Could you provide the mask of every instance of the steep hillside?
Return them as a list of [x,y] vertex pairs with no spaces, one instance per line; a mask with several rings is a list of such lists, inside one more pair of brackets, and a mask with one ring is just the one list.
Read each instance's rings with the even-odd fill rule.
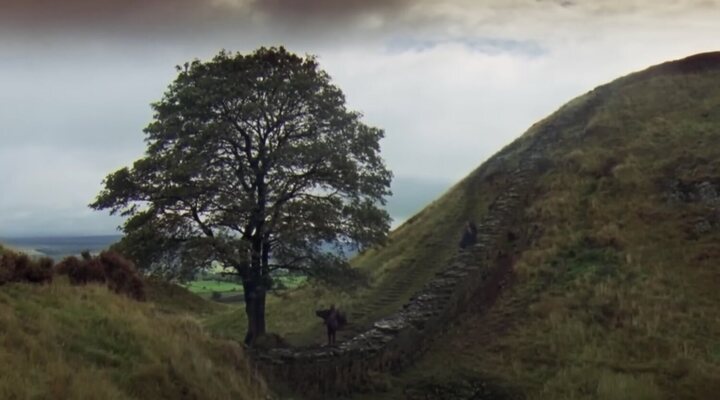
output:
[[151,301],[141,303],[116,294],[101,286],[72,286],[62,278],[56,278],[52,284],[42,285],[18,283],[0,286],[0,399],[264,399],[265,389],[246,361],[242,348],[236,343],[212,338],[201,328],[197,317],[213,310],[205,302],[178,288],[152,284],[146,289]]
[[493,212],[485,206],[507,182],[507,173],[529,154],[544,160],[519,224],[510,228],[524,243],[513,256],[513,274],[500,284],[499,298],[477,295],[470,310],[436,340],[427,354],[408,371],[386,377],[387,398],[646,399],[715,398],[720,391],[720,237],[720,117],[720,53],[710,53],[661,65],[623,78],[578,97],[542,121],[395,232],[388,246],[359,258],[358,265],[374,265],[383,286],[414,272],[410,264],[441,263],[456,248],[463,222]]

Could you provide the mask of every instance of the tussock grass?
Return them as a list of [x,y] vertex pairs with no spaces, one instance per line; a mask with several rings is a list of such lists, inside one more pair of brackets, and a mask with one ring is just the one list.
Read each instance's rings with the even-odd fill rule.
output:
[[58,278],[50,285],[7,284],[0,289],[0,398],[95,399],[262,399],[265,391],[262,383],[248,365],[240,346],[232,342],[211,338],[192,314],[169,314],[149,302],[141,303],[113,293],[103,286],[92,284],[80,287],[70,285],[66,278]]

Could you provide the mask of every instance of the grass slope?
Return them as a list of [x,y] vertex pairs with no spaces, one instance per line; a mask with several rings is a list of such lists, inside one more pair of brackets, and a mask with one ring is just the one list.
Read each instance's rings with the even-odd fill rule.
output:
[[[415,366],[398,376],[388,377],[390,390],[383,398],[397,398],[410,387],[432,387],[453,392],[481,386],[495,398],[562,399],[714,399],[720,391],[720,273],[717,259],[720,253],[720,137],[720,53],[714,53],[665,64],[620,79],[576,99],[536,125],[500,156],[510,160],[536,135],[554,136],[550,152],[544,155],[553,164],[537,183],[535,195],[526,212],[526,227],[538,225],[542,232],[517,259],[514,282],[493,305],[479,304],[435,342],[433,349]],[[475,196],[494,191],[492,175],[485,166],[472,174],[439,201],[455,200],[452,207],[431,206],[419,215],[432,214],[433,223],[404,226],[395,236],[413,237],[413,247],[406,250],[397,245],[400,239],[373,255],[378,260],[391,260],[429,247],[443,222],[470,218],[477,214],[456,215],[457,210],[476,208]],[[681,200],[684,190],[695,191]],[[378,393],[366,398],[381,398]]]
[[151,284],[147,289],[151,301],[140,303],[115,294],[100,286],[90,285],[82,287],[72,286],[61,278],[48,285],[11,284],[0,287],[0,398],[9,399],[263,399],[266,391],[249,366],[239,345],[233,342],[213,338],[206,333],[199,322],[199,316],[216,311],[215,307],[179,288],[160,284]]

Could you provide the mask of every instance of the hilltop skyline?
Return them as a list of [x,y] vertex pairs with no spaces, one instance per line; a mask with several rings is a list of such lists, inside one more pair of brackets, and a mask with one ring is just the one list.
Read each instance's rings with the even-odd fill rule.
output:
[[719,33],[720,1],[613,1],[598,3],[578,1],[488,1],[480,5],[470,1],[351,1],[341,3],[325,0],[302,2],[283,1],[199,0],[134,2],[74,0],[62,2],[39,0],[25,2],[0,0],[0,51],[4,58],[0,68],[0,141],[0,236],[76,234],[112,234],[121,220],[87,209],[106,174],[141,157],[144,147],[142,130],[151,120],[150,102],[157,101],[176,74],[174,66],[194,58],[207,59],[222,49],[247,52],[264,45],[283,45],[293,52],[318,55],[320,63],[346,95],[349,107],[365,114],[365,122],[386,130],[382,154],[395,174],[395,198],[390,201],[390,213],[400,223],[539,120],[575,96],[613,78],[667,60],[713,50]]

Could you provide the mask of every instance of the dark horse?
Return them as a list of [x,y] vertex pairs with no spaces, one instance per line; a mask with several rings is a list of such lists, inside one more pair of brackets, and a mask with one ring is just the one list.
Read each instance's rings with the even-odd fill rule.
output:
[[316,310],[316,315],[324,320],[324,324],[326,325],[327,329],[328,345],[332,345],[335,344],[336,334],[337,330],[343,327],[347,322],[346,318],[333,304],[330,309],[320,310]]

